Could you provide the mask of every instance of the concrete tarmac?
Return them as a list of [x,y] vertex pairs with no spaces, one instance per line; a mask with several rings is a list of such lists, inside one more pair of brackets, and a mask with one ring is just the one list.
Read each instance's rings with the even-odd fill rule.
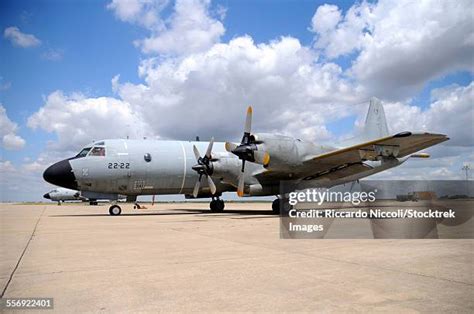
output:
[[474,240],[284,240],[279,238],[279,217],[270,215],[270,203],[226,203],[226,212],[219,214],[208,213],[208,203],[156,204],[148,209],[134,210],[128,204],[120,217],[108,216],[108,205],[90,206],[83,204],[67,204],[60,206],[50,203],[41,205],[1,204],[0,281],[4,297],[54,297],[54,312],[221,312],[225,311],[308,312],[451,312],[473,313],[474,309],[473,270]]

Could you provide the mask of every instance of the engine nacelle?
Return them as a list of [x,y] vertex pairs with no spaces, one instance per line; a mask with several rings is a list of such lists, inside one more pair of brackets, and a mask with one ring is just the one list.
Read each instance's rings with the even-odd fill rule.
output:
[[282,135],[266,134],[255,134],[255,139],[257,142],[257,149],[269,153],[270,157],[270,162],[267,168],[282,167],[291,167],[300,164],[302,160],[299,153],[299,147],[303,144],[300,140],[287,136]]

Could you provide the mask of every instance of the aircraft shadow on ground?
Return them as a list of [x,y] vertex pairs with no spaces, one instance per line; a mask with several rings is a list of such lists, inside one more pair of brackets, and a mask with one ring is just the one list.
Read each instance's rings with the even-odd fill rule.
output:
[[[171,209],[166,212],[143,212],[123,213],[117,217],[124,216],[130,217],[133,216],[169,216],[192,215],[206,215],[219,217],[228,216],[232,216],[243,215],[248,216],[263,215],[273,217],[277,215],[274,215],[271,210],[245,210],[247,209],[237,210],[233,209],[225,210],[221,213],[214,213],[209,210],[182,209],[181,209]],[[51,215],[48,217],[91,217],[110,216],[107,211],[103,213],[95,214],[75,214],[55,215]]]

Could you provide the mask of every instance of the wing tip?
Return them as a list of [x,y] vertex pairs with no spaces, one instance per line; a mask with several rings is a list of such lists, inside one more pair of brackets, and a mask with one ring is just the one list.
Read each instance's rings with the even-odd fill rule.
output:
[[398,133],[393,136],[395,138],[407,137],[412,135],[412,132],[406,131]]
[[450,140],[450,136],[449,138],[446,134],[437,133],[423,132],[415,132],[406,131],[398,133],[394,135],[393,134],[393,138],[399,138],[411,136],[421,136],[419,135],[429,136],[437,138],[442,142],[449,140]]
[[416,153],[409,156],[412,158],[419,158],[426,159],[431,157],[431,155],[427,153],[421,152],[420,153]]

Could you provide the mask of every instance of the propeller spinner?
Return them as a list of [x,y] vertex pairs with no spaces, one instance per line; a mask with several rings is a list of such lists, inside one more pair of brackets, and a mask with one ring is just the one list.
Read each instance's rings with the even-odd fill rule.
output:
[[202,176],[206,176],[210,189],[212,194],[215,194],[217,189],[211,177],[213,171],[213,167],[212,162],[218,160],[212,158],[211,154],[214,141],[213,137],[209,143],[209,144],[205,155],[202,158],[196,146],[193,144],[193,150],[197,161],[196,165],[192,166],[192,169],[196,171],[199,175],[199,178],[195,185],[193,192],[193,196],[196,198],[199,192]]
[[226,150],[234,154],[239,157],[242,161],[241,173],[239,174],[238,188],[237,192],[239,196],[243,196],[244,192],[244,187],[245,179],[244,174],[246,161],[253,162],[266,166],[270,163],[270,156],[267,152],[263,152],[258,150],[257,144],[261,144],[261,142],[255,140],[255,137],[251,133],[252,115],[253,111],[250,105],[247,110],[246,121],[245,119],[244,133],[240,145],[228,142],[225,143]]

